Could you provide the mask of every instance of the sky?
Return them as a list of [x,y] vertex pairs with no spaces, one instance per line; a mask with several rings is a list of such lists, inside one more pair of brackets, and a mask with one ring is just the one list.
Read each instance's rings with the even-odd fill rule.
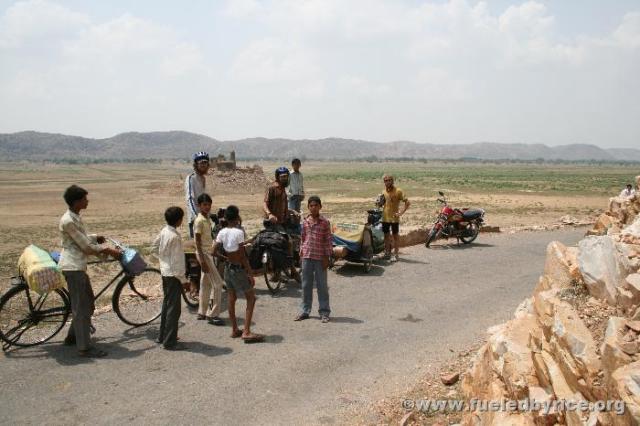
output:
[[128,131],[186,130],[222,140],[256,137],[310,139],[337,137],[383,142],[402,140],[443,144],[485,142],[561,145],[584,142],[602,147],[640,147],[640,0],[467,1],[373,0],[195,0],[179,2],[159,0],[58,0],[0,1],[0,134],[31,130],[104,138]]

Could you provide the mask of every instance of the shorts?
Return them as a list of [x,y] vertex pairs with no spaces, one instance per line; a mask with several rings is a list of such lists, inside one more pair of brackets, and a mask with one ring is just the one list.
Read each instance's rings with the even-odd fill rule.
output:
[[242,266],[234,264],[229,263],[225,263],[224,280],[228,290],[237,292],[246,292],[252,289],[247,272]]
[[398,235],[399,233],[399,223],[397,222],[382,222],[382,230],[384,234],[389,234],[390,228],[394,235]]

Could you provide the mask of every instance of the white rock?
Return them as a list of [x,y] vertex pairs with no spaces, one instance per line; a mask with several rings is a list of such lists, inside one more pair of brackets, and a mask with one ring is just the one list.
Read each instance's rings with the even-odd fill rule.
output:
[[624,283],[624,278],[628,275],[630,267],[628,259],[620,254],[613,239],[609,236],[589,236],[580,241],[579,246],[580,251],[578,257],[579,268],[589,292],[594,296],[606,300],[612,305],[616,305],[617,287]]

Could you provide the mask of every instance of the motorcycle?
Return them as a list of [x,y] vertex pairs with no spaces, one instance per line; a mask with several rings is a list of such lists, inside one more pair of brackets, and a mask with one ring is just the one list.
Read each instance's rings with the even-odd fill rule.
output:
[[364,272],[368,273],[371,269],[374,257],[374,255],[384,251],[384,236],[381,223],[382,215],[382,211],[379,204],[375,204],[378,208],[367,210],[367,220],[366,224],[338,223],[333,226],[332,235],[334,249],[333,253],[330,257],[330,267],[334,266],[336,261],[342,259],[354,263],[362,263],[364,267]]
[[447,202],[445,195],[442,191],[438,192],[441,197],[437,199],[443,206],[436,220],[429,231],[425,245],[428,249],[432,242],[440,238],[451,238],[455,237],[459,242],[461,241],[465,244],[469,244],[477,238],[481,226],[484,221],[485,210],[481,209],[470,209],[466,208],[460,209],[450,207]]

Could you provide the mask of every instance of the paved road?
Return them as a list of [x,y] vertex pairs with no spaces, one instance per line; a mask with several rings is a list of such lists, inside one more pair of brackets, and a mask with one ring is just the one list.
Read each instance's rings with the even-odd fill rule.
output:
[[466,246],[413,247],[404,249],[401,262],[375,267],[367,276],[358,265],[342,265],[330,274],[332,322],[324,325],[317,318],[293,323],[300,291],[292,286],[277,298],[269,297],[261,280],[256,283],[260,294],[255,319],[255,331],[269,335],[267,343],[250,345],[228,338],[229,329],[207,325],[188,312],[182,316],[181,340],[192,348],[184,352],[166,352],[154,343],[158,324],[129,330],[110,312],[96,318],[97,337],[110,356],[96,361],[75,358],[74,350],[60,345],[63,332],[49,345],[6,353],[0,363],[1,423],[188,424],[339,424],[341,411],[353,404],[366,404],[398,391],[451,354],[449,349],[462,350],[483,334],[487,327],[508,320],[517,305],[532,292],[543,265],[546,244],[553,240],[575,245],[585,230],[570,230],[502,235],[481,235],[477,244]]

